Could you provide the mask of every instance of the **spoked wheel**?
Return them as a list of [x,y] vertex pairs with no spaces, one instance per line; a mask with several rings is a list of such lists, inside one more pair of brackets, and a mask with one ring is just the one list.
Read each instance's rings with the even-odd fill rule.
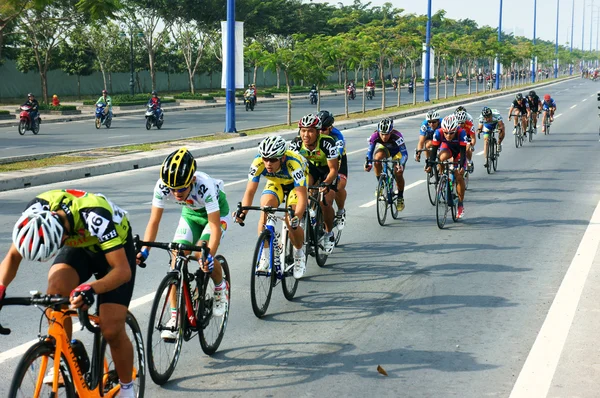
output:
[[58,395],[54,395],[52,391],[52,385],[42,383],[40,379],[45,377],[54,365],[54,358],[55,348],[53,344],[47,341],[37,343],[28,349],[21,359],[17,367],[11,383],[8,395],[10,398],[25,397],[75,397],[75,391],[72,376],[67,365],[66,358],[63,356],[60,361],[59,370],[64,382],[64,387],[58,389]]
[[281,263],[283,267],[283,273],[282,288],[284,296],[286,299],[291,301],[294,297],[297,290],[298,284],[298,280],[294,278],[293,274],[294,264],[294,252],[292,243],[289,236],[289,232],[285,229],[283,234],[282,239],[285,239],[285,250],[283,254],[283,260]]
[[[145,353],[144,344],[142,338],[142,333],[138,323],[134,316],[128,312],[126,316],[125,323],[126,334],[132,343],[134,359],[133,364],[134,367],[132,377],[134,384],[134,392],[136,397],[140,398],[144,396],[145,386]],[[119,386],[119,380],[110,348],[106,340],[102,337],[101,346],[101,354],[104,359],[104,369],[103,376],[101,381],[102,385],[101,389],[105,395],[114,388]]]
[[388,201],[387,200],[387,185],[385,181],[387,177],[384,175],[380,175],[377,188],[376,195],[377,216],[379,224],[384,227],[387,214]]
[[178,297],[179,291],[179,282],[177,275],[169,273],[162,280],[156,292],[150,313],[147,337],[147,352],[148,368],[151,378],[156,384],[161,385],[167,382],[172,374],[178,361],[182,346],[183,340],[183,332],[182,323],[185,315],[181,309],[178,310],[179,325],[176,325],[171,319],[171,295],[176,295],[177,308],[181,308],[180,304],[182,300]]
[[427,179],[428,195],[430,202],[434,207],[436,203],[436,195],[435,197],[437,186],[435,182],[435,178],[433,168],[436,166],[432,166],[432,171],[428,173],[427,174]]
[[37,135],[39,132],[40,128],[40,124],[41,123],[33,121],[35,122],[32,122],[32,131],[34,135]]
[[[204,353],[208,355],[214,354],[217,350],[223,338],[228,321],[230,309],[230,304],[226,306],[225,313],[221,316],[217,316],[213,313],[214,297],[214,283],[211,278],[206,278],[203,282],[203,295],[199,296],[197,305],[196,314],[199,323],[198,334],[201,347]],[[214,258],[220,263],[223,274],[223,279],[227,282],[229,298],[229,303],[231,303],[231,276],[229,267],[226,259],[222,255],[218,255]]]
[[452,204],[448,206],[450,207],[450,208],[453,221],[456,222],[458,218],[457,213],[458,197],[456,193],[456,185],[454,182],[452,190],[449,189],[448,197],[452,198]]
[[515,145],[517,149],[519,148],[520,144],[520,137],[519,139],[520,133],[519,128],[517,128],[515,132],[514,138],[515,142]]
[[492,154],[491,162],[494,172],[498,171],[497,170],[498,161],[499,155],[496,149],[497,147],[497,142],[494,138],[494,148]]
[[533,131],[534,131],[533,127],[530,127],[529,130],[528,137],[528,141],[531,143],[533,140]]
[[108,130],[111,127],[112,119],[108,119],[107,121],[106,119],[105,125]]
[[547,120],[545,127],[545,135],[549,135],[550,128],[550,124]]
[[487,157],[486,163],[487,163],[486,169],[488,174],[491,174],[493,166],[492,162],[493,163],[495,147],[493,140],[489,140],[488,142]]
[[[270,251],[270,240],[271,234],[269,230],[264,230],[260,235],[257,242],[252,263],[251,276],[251,287],[250,291],[252,308],[255,316],[259,318],[265,315],[271,299],[273,288],[276,282],[276,273]],[[266,270],[259,269],[260,265],[261,255],[268,263]]]
[[96,129],[100,129],[101,125],[101,120],[100,118],[96,118],[95,121],[95,125]]
[[25,120],[21,120],[18,126],[18,131],[20,135],[24,135],[26,131],[27,127],[27,123]]
[[316,210],[316,224],[313,229],[313,234],[315,254],[315,259],[319,267],[324,267],[327,261],[328,255],[325,251],[324,240],[324,235],[326,234],[324,220],[322,212],[320,205],[317,205]]
[[146,122],[145,126],[147,130],[150,130],[152,126],[152,122],[150,117],[148,117],[146,118]]
[[446,196],[447,196],[448,183],[446,175],[441,175],[439,181],[436,194],[436,217],[438,228],[443,229],[444,225],[445,225],[448,211],[448,204]]
[[391,198],[390,205],[390,212],[393,218],[394,219],[398,219],[400,218],[398,209],[397,208],[398,201],[400,200],[397,194],[396,193],[398,190],[397,182],[396,182],[395,178],[391,178],[392,183],[391,186],[391,192],[388,193],[390,200]]

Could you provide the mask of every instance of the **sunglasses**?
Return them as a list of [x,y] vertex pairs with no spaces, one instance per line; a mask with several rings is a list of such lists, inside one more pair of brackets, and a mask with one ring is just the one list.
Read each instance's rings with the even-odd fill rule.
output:
[[455,134],[455,131],[446,131],[445,130],[444,135],[451,135]]
[[430,120],[426,122],[428,123],[428,124],[439,123],[439,120]]
[[262,159],[264,163],[275,163],[279,161],[281,159],[277,158],[265,158],[263,157]]
[[178,189],[176,189],[170,188],[170,191],[173,192],[178,193],[182,193],[186,191],[189,187],[190,186],[188,186]]

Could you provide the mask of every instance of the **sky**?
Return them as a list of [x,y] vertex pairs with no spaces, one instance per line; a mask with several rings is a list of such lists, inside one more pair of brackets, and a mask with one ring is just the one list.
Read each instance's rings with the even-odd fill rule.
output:
[[[590,22],[592,18],[592,0],[539,0],[537,4],[537,14],[536,37],[554,42],[556,37],[556,1],[560,3],[559,16],[559,45],[565,45],[570,42],[573,1],[575,5],[573,41],[574,48],[581,48],[582,42],[582,13],[585,1],[585,28],[584,46],[585,50],[590,50]],[[479,26],[488,25],[492,27],[498,27],[499,17],[500,0],[432,0],[432,14],[443,8],[446,12],[446,16],[453,19],[463,19],[468,18],[476,21]],[[508,33],[533,38],[534,0],[503,0],[503,8],[502,31]],[[406,13],[427,14],[427,0],[388,0],[394,7],[404,9]],[[600,0],[596,0],[596,4],[593,4],[592,49],[596,49],[597,39],[597,29],[599,22]],[[351,5],[353,0],[339,0],[333,1],[313,0],[333,4],[342,3],[346,5]],[[371,6],[382,6],[386,0],[371,0]],[[367,0],[362,0],[363,4],[367,4]]]

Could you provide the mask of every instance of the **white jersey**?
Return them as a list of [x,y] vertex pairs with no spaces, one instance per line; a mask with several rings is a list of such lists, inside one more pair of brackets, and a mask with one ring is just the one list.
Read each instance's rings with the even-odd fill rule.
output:
[[183,201],[177,201],[170,189],[163,184],[161,179],[159,178],[155,186],[152,206],[160,208],[165,208],[165,199],[172,199],[178,204],[185,206],[195,211],[205,210],[207,214],[220,211],[220,207],[219,203],[220,193],[223,189],[224,184],[222,180],[214,179],[205,173],[197,171],[194,175],[197,179],[192,184],[191,191],[187,199]]
[[479,123],[484,125],[486,124],[490,125],[493,124],[497,124],[498,122],[503,120],[502,117],[497,109],[492,109],[492,119],[490,122],[486,122],[482,115],[479,116]]

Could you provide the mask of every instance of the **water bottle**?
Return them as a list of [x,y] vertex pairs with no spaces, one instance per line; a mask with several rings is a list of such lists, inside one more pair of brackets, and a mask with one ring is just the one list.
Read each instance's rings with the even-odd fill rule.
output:
[[309,209],[310,220],[312,227],[316,226],[316,213],[314,209],[310,208]]
[[83,344],[80,340],[72,339],[70,345],[73,352],[76,358],[82,373],[83,374],[87,373],[90,367],[90,363],[88,355],[85,348]]

